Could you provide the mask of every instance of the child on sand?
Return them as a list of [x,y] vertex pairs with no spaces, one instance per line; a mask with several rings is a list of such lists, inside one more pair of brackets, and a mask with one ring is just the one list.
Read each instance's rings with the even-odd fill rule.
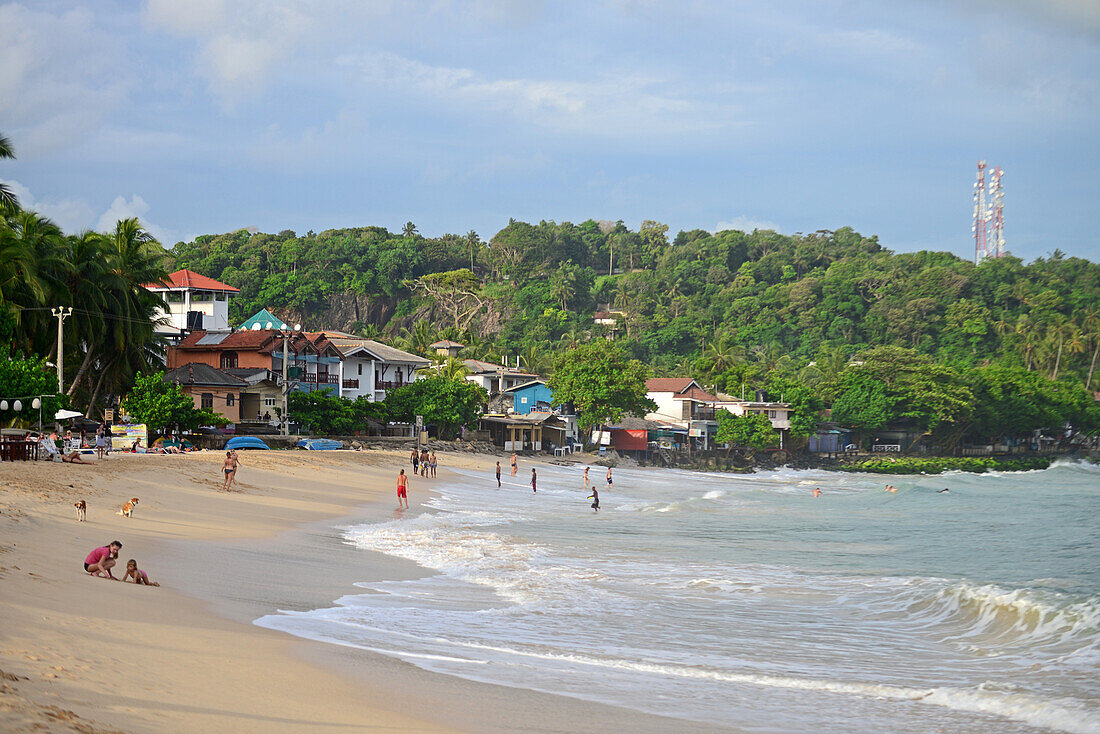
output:
[[136,560],[130,559],[127,563],[127,569],[122,581],[128,581],[139,585],[160,586],[159,582],[151,581],[146,573],[137,567]]

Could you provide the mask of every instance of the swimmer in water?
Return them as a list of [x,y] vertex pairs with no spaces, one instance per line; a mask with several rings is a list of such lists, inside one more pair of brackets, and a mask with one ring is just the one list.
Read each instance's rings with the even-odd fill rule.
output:
[[884,491],[894,493],[898,492],[897,491],[897,487],[887,484],[884,490]]
[[949,492],[949,488],[945,488],[943,489],[938,491],[938,493],[942,493]]
[[821,491],[820,488],[815,488],[812,492],[812,497],[817,498],[821,495]]

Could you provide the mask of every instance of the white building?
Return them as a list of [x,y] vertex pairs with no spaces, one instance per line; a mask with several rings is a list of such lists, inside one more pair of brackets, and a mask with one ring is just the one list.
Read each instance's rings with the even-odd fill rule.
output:
[[[230,330],[228,300],[239,293],[238,289],[192,271],[184,269],[172,273],[161,283],[144,284],[146,289],[163,297],[168,303],[168,312],[157,310],[157,319],[165,319],[155,327],[158,334],[179,337],[186,330],[225,331]],[[201,324],[197,317],[188,314],[201,314]]]
[[430,365],[430,360],[375,341],[340,332],[323,332],[322,336],[342,354],[340,366],[340,395],[352,399],[363,396],[372,402],[384,401],[388,390],[408,384],[419,378],[417,371]]
[[714,405],[718,398],[705,390],[692,378],[653,378],[646,381],[647,396],[657,404],[657,410],[644,416],[645,420],[686,428],[690,428],[693,422],[713,422],[715,416]]
[[481,386],[491,395],[495,395],[509,389],[537,379],[538,375],[496,364],[474,359],[467,359],[463,361],[469,372],[465,379]]
[[778,402],[740,400],[728,395],[720,393],[715,404],[716,411],[724,409],[736,416],[741,416],[747,413],[756,413],[764,415],[769,418],[773,428],[780,430],[790,430],[790,404]]

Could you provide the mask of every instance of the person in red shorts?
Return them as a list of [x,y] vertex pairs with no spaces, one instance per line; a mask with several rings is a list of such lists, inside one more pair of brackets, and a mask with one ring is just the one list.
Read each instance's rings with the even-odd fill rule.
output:
[[397,479],[397,493],[399,501],[399,509],[402,504],[402,499],[404,502],[404,506],[407,510],[408,506],[407,493],[408,479],[403,468],[401,469]]

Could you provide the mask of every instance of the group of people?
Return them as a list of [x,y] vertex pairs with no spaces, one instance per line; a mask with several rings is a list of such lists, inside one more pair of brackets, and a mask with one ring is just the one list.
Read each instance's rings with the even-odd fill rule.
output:
[[[589,476],[590,467],[585,467],[582,477],[583,485],[585,490],[591,490],[592,494],[587,498],[593,500],[591,507],[598,512],[599,508],[599,497],[597,488],[591,484]],[[498,460],[495,467],[495,478],[497,482],[498,488],[502,488],[501,475],[502,470],[500,461]],[[532,468],[530,481],[533,493],[537,493],[537,472],[535,468]],[[515,476],[518,470],[517,455],[514,453],[511,458],[511,475]],[[607,486],[613,489],[612,467],[608,467],[606,474],[606,478]]]
[[158,582],[150,580],[146,572],[138,568],[136,560],[132,559],[128,560],[125,573],[122,578],[115,577],[111,571],[117,564],[118,555],[123,543],[116,540],[107,545],[95,548],[86,557],[84,563],[85,572],[96,577],[134,583],[139,585],[160,586]]
[[414,448],[411,453],[410,457],[412,465],[412,474],[427,477],[429,477],[429,471],[432,478],[436,478],[437,462],[437,457],[433,450],[430,454],[426,448],[418,450]]

